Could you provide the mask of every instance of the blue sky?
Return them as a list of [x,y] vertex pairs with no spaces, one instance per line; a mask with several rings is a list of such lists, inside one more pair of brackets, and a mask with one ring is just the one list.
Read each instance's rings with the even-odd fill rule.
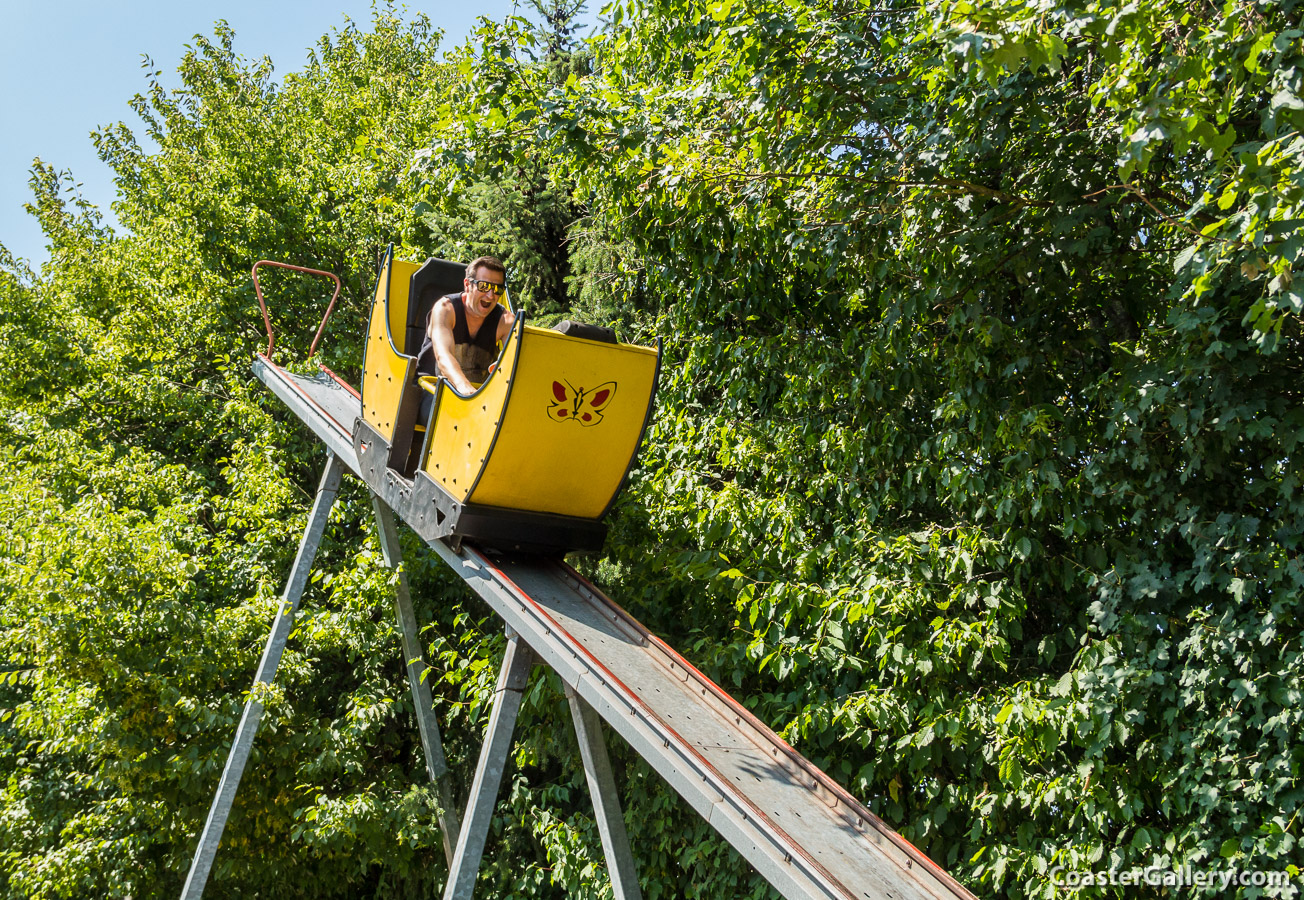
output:
[[[370,0],[140,0],[128,3],[117,0],[0,0],[0,147],[0,244],[37,266],[49,257],[37,221],[22,209],[31,196],[27,181],[34,156],[61,170],[70,170],[86,196],[113,222],[109,208],[116,191],[109,168],[98,160],[89,134],[94,128],[123,120],[143,142],[143,129],[127,102],[147,86],[142,60],[146,54],[164,74],[164,85],[176,86],[175,68],[195,33],[212,34],[214,21],[225,19],[235,31],[237,53],[250,59],[271,56],[277,77],[301,68],[318,37],[345,24],[345,15],[366,29],[371,21]],[[529,8],[523,0],[481,0],[473,3],[431,0],[399,8],[407,17],[420,10],[447,33],[442,47],[450,49],[463,41],[480,15],[496,20]]]

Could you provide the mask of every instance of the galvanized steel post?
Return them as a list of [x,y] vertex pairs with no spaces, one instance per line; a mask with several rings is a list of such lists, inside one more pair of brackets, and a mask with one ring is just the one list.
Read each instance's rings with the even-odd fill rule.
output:
[[641,891],[637,878],[637,868],[630,848],[614,778],[607,752],[600,718],[591,706],[575,693],[568,684],[566,694],[574,722],[584,768],[595,810],[598,827],[606,857],[615,900],[641,900]]
[[405,575],[401,567],[402,557],[393,512],[373,491],[372,500],[382,552],[387,566],[395,570],[397,575],[394,600],[397,620],[400,628],[404,658],[428,774],[435,789],[441,811],[438,815],[446,857],[451,869],[459,831],[458,816],[455,808],[452,787],[438,723],[434,714],[430,688],[423,676],[427,668],[419,638],[419,631]]
[[293,625],[294,617],[339,488],[343,465],[333,451],[328,457],[312,510],[295,559],[248,699],[182,893],[182,900],[200,900],[261,719],[264,705],[257,699],[259,685],[270,685],[274,680],[277,668]]
[[496,690],[495,701],[473,782],[467,810],[442,900],[471,900],[501,779],[508,757],[515,723],[534,658],[531,649],[509,628],[507,647]]

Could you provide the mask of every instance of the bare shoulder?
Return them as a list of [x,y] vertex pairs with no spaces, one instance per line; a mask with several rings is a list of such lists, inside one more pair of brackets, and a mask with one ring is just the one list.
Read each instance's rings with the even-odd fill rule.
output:
[[454,327],[456,317],[451,297],[444,296],[440,298],[431,309],[428,324],[445,326],[450,329]]
[[515,324],[517,317],[515,313],[504,307],[504,313],[500,319],[497,330],[497,337],[499,341],[503,340]]

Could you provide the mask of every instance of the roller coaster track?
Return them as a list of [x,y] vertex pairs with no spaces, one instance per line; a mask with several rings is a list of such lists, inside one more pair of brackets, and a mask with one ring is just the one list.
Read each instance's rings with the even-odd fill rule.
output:
[[[974,896],[693,666],[564,562],[548,558],[500,556],[467,544],[456,551],[440,539],[428,544],[503,619],[510,639],[492,715],[464,819],[444,821],[445,830],[458,836],[457,846],[445,845],[451,867],[445,898],[470,898],[521,695],[533,661],[550,666],[566,684],[617,898],[641,896],[597,717],[606,722],[784,897],[793,900],[907,900]],[[328,447],[332,458],[322,485],[326,491],[332,465],[341,465],[363,479],[373,491],[387,559],[397,554],[388,508],[400,509],[409,484],[392,472],[367,465],[351,435],[361,404],[351,388],[326,371],[314,378],[291,374],[259,356],[254,372]],[[236,753],[253,739],[243,721],[183,896],[199,897],[224,824],[223,795],[228,808],[243,765]],[[432,714],[421,725],[429,773],[438,785],[447,773]],[[408,658],[419,657],[414,621],[402,622]],[[285,604],[291,616],[297,595]]]

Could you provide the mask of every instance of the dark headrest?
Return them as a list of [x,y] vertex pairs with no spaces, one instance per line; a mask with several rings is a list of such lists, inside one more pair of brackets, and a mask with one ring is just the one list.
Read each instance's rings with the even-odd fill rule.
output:
[[458,293],[462,290],[466,266],[462,264],[431,257],[413,273],[410,281],[407,326],[409,335],[405,352],[410,355],[415,355],[419,349],[429,311],[440,298],[449,294]]
[[563,320],[555,326],[555,330],[569,336],[595,341],[614,344],[619,343],[614,329],[607,327],[580,323],[569,320]]

